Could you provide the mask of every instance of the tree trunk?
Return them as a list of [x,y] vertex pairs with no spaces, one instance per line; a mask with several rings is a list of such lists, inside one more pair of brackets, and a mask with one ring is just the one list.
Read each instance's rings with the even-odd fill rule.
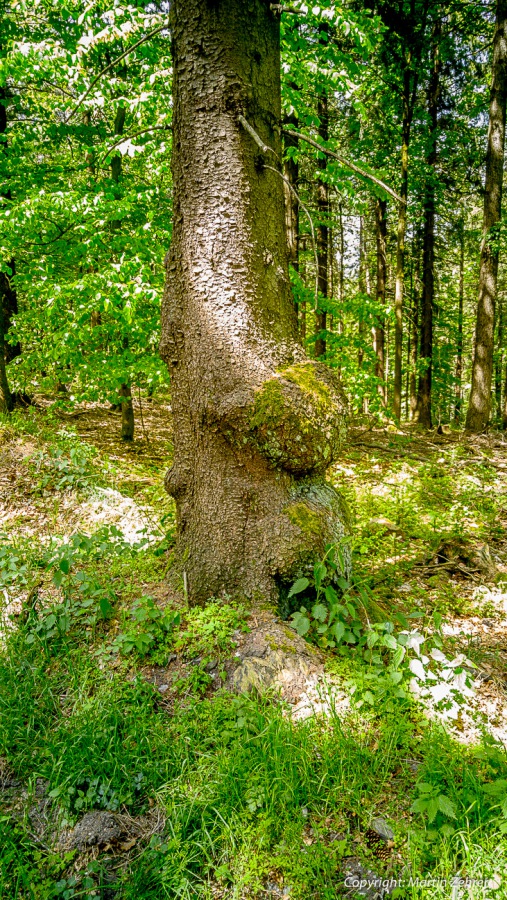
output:
[[[327,181],[323,178],[319,177],[317,184],[317,199],[318,221],[316,231],[319,304],[315,314],[315,333],[317,337],[315,343],[315,357],[318,359],[326,355],[326,337],[327,315],[326,304],[328,296],[328,232],[329,204],[329,191]],[[329,138],[329,124],[327,91],[324,91],[318,99],[318,111],[319,123],[318,134],[321,142],[327,142]],[[318,168],[321,172],[325,173],[327,166],[327,156],[322,154],[317,162]],[[324,309],[320,304],[322,297],[324,301]]]
[[121,398],[121,439],[125,441],[133,441],[134,437],[134,426],[135,428],[131,388],[131,384],[121,384],[119,393]]
[[190,602],[202,602],[211,596],[240,594],[275,599],[298,577],[308,572],[328,544],[343,541],[345,516],[340,498],[323,477],[326,468],[337,456],[343,431],[343,398],[335,375],[322,364],[307,359],[299,343],[288,275],[283,185],[270,152],[266,156],[238,118],[243,117],[264,143],[281,156],[279,16],[266,0],[172,0],[171,21],[174,82],[173,154],[174,216],[172,245],[166,259],[167,278],[163,304],[161,353],[170,370],[174,429],[174,464],[166,477],[166,488],[176,498],[179,554]]
[[457,347],[455,377],[456,381],[455,386],[455,397],[454,418],[456,422],[459,422],[461,416],[462,396],[463,354],[463,316],[464,294],[464,267],[465,245],[464,218],[461,217],[459,228],[460,244],[459,277],[458,292],[458,324]]
[[395,316],[394,347],[394,382],[393,411],[395,418],[399,421],[401,417],[402,383],[403,325],[404,260],[407,223],[408,175],[408,157],[413,111],[413,105],[411,99],[411,81],[410,70],[407,64],[404,70],[403,79],[403,112],[401,158],[401,173],[400,196],[402,200],[399,205],[397,237],[396,272],[394,310]]
[[7,413],[11,411],[13,407],[12,399],[8,382],[6,369],[5,346],[4,312],[2,300],[4,295],[0,295],[0,413]]
[[[299,272],[299,204],[297,195],[299,176],[299,165],[296,159],[289,155],[284,162],[284,174],[293,191],[284,182],[285,196],[286,228],[289,262],[296,272]],[[289,147],[297,148],[299,141],[291,135],[286,135],[284,141],[286,151]],[[296,116],[292,115],[286,118],[286,125],[293,130],[298,129],[298,121]]]
[[501,217],[507,88],[507,0],[498,0],[496,24],[493,47],[492,82],[490,96],[488,141],[486,160],[486,173],[483,221],[483,236],[481,250],[478,300],[472,372],[472,385],[466,420],[466,430],[473,433],[479,433],[485,429],[490,419],[495,316],[498,267],[498,235],[497,230]]
[[[13,405],[7,375],[6,364],[20,354],[21,350],[19,343],[15,345],[9,345],[5,339],[10,326],[12,318],[18,311],[17,300],[17,295],[12,282],[15,272],[15,262],[12,258],[8,264],[11,275],[0,271],[0,404],[0,412],[7,412],[11,410]],[[5,134],[7,130],[7,95],[5,87],[0,87],[0,136]],[[0,138],[0,152],[7,153],[7,143]],[[10,189],[5,192],[5,198],[10,199]]]
[[495,363],[495,419],[499,425],[502,420],[502,386],[503,364],[503,306],[501,298],[498,298],[498,313],[497,336],[497,351]]
[[385,376],[385,323],[383,310],[385,310],[386,300],[387,264],[386,246],[387,242],[387,223],[386,219],[387,201],[377,199],[375,205],[376,241],[376,296],[377,306],[376,321],[374,327],[374,347],[376,358],[376,377],[379,379],[377,389],[384,407],[387,403],[387,388]]
[[432,68],[428,92],[429,137],[428,135],[427,169],[424,204],[423,271],[420,335],[420,357],[425,360],[424,367],[419,376],[416,421],[424,427],[430,429],[432,425],[431,391],[432,383],[434,276],[435,236],[435,171],[437,156],[438,104],[440,90],[440,82],[441,60],[439,46],[441,34],[441,24],[438,20],[434,25],[432,40]]
[[[119,393],[121,398],[121,440],[130,442],[134,440],[135,426],[131,386],[130,381],[121,385]],[[122,156],[118,153],[111,159],[111,176],[116,186],[118,186],[122,171]],[[126,111],[125,107],[121,106],[117,108],[114,125],[114,134],[118,136],[123,134],[125,121]],[[111,230],[114,232],[119,230],[121,226],[121,220],[111,220]],[[128,337],[124,337],[124,349],[128,348]]]
[[415,271],[412,304],[411,338],[410,347],[409,374],[409,417],[412,422],[415,419],[417,410],[417,375],[418,347],[420,338],[419,331],[419,300],[420,278],[420,240],[417,239]]
[[[13,285],[13,280],[15,276],[15,260],[11,259],[8,264],[11,274],[0,273],[0,302],[3,308],[4,326],[5,335],[7,335],[13,319],[18,313],[17,293]],[[13,344],[5,342],[4,349],[4,354],[6,363],[10,362],[21,355],[21,347],[19,343]]]

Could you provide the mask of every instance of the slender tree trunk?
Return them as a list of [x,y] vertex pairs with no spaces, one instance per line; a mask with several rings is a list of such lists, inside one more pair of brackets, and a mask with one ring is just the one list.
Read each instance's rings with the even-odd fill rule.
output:
[[[295,271],[299,273],[299,204],[297,196],[299,177],[299,164],[293,156],[289,155],[284,162],[284,173],[285,177],[293,189],[292,191],[284,182],[285,196],[286,227],[289,263]],[[284,139],[286,152],[289,148],[297,148],[299,143],[297,139],[290,135],[286,135]],[[296,116],[292,115],[286,118],[286,125],[296,131],[298,127],[298,120]]]
[[179,555],[191,603],[213,596],[240,594],[275,599],[299,576],[309,571],[329,543],[340,541],[345,529],[339,496],[323,478],[326,467],[338,456],[344,403],[336,376],[324,365],[306,358],[297,337],[297,324],[288,275],[283,182],[273,167],[273,154],[265,155],[240,120],[242,116],[259,137],[280,156],[280,20],[276,10],[265,0],[173,0],[170,10],[173,60],[173,153],[174,217],[172,245],[166,260],[167,278],[163,304],[161,353],[170,368],[174,433],[174,465],[165,478],[168,491],[176,498]]
[[490,419],[496,296],[498,269],[498,239],[497,228],[501,218],[505,132],[505,120],[507,96],[507,0],[498,0],[493,48],[492,81],[490,96],[488,141],[486,160],[486,173],[483,222],[483,236],[481,250],[478,300],[472,372],[472,385],[466,420],[466,430],[478,434],[485,429]]
[[[3,311],[5,335],[7,334],[14,318],[18,312],[17,292],[13,285],[15,274],[15,260],[11,259],[8,264],[11,274],[0,273],[0,294]],[[6,342],[4,352],[6,362],[8,363],[21,355],[21,347],[19,342],[12,344]]]
[[415,419],[417,407],[417,374],[418,348],[420,339],[419,330],[419,317],[420,275],[420,243],[418,238],[416,246],[416,254],[414,280],[414,284],[412,298],[412,311],[409,374],[409,417],[411,421]]
[[131,384],[122,384],[119,392],[121,399],[121,439],[125,441],[132,441],[134,436],[134,416],[132,400]]
[[416,422],[429,429],[432,425],[431,391],[432,383],[433,351],[434,262],[435,246],[435,171],[437,156],[438,104],[440,90],[440,80],[441,62],[439,46],[441,34],[441,22],[437,21],[434,26],[432,40],[432,69],[428,91],[429,137],[427,159],[427,170],[424,205],[423,272],[420,337],[420,357],[425,359],[424,367],[419,376]]
[[502,386],[503,364],[503,307],[502,300],[499,296],[498,301],[497,345],[497,351],[495,365],[495,419],[499,424],[502,420]]
[[413,111],[411,88],[411,73],[407,63],[403,75],[403,112],[402,131],[400,196],[402,200],[399,205],[397,237],[396,272],[394,310],[395,316],[394,345],[394,382],[393,411],[395,418],[399,421],[401,417],[403,333],[403,304],[405,243],[407,223],[408,175],[409,149]]
[[339,310],[338,319],[338,334],[343,335],[344,329],[343,309],[344,297],[345,257],[344,235],[343,214],[342,206],[340,202],[339,209],[339,215],[338,219],[339,225],[339,256],[338,287],[338,306]]
[[[5,339],[10,326],[12,318],[17,312],[17,295],[12,280],[15,274],[15,262],[12,258],[8,264],[10,275],[4,272],[0,272],[0,412],[7,412],[12,409],[13,403],[7,376],[6,364],[20,354],[20,345],[9,345]],[[0,153],[7,153],[7,144],[1,137],[7,133],[7,95],[5,87],[0,87]],[[5,196],[10,199],[10,191],[6,190]]]
[[[121,439],[130,442],[134,440],[135,426],[134,413],[133,409],[131,383],[128,382],[121,384],[119,393],[121,398],[120,404],[121,408]],[[111,159],[111,176],[116,186],[116,192],[118,198],[119,196],[119,184],[122,172],[122,156],[118,153]],[[121,136],[124,130],[126,111],[125,107],[119,106],[116,112],[114,126],[114,135]],[[111,221],[111,229],[113,233],[119,231],[121,227],[121,221],[116,219]],[[124,337],[124,349],[128,349],[128,337]]]
[[[315,343],[315,357],[318,359],[326,355],[326,341],[327,311],[325,306],[328,296],[328,232],[329,204],[329,191],[327,181],[320,176],[317,183],[317,199],[318,221],[316,233],[318,272],[319,305],[315,314],[315,333],[317,337]],[[327,142],[329,138],[329,123],[327,90],[320,95],[318,102],[318,109],[319,125],[318,134],[321,141]],[[327,157],[322,154],[322,158],[318,159],[317,165],[320,172],[325,173],[327,166]],[[324,309],[320,304],[320,297],[324,303]]]
[[387,260],[386,252],[387,236],[387,223],[386,219],[387,201],[377,199],[375,205],[376,241],[376,298],[377,306],[376,321],[374,327],[374,346],[376,358],[376,376],[379,380],[377,389],[384,408],[387,403],[387,398],[385,372],[385,324],[384,313],[386,302]]
[[[5,347],[4,313],[3,308],[3,304],[0,302],[0,412],[5,414],[11,411],[13,406],[12,402],[12,398],[9,387],[6,370]],[[0,301],[3,300],[0,294]]]
[[504,390],[504,394],[502,414],[502,426],[503,430],[507,430],[507,366],[506,364],[505,371]]
[[465,246],[464,217],[462,217],[459,224],[460,247],[459,272],[458,297],[458,323],[457,346],[455,377],[456,381],[455,386],[455,397],[454,418],[457,423],[460,420],[462,403],[462,386],[463,364],[463,316],[464,294],[464,268]]

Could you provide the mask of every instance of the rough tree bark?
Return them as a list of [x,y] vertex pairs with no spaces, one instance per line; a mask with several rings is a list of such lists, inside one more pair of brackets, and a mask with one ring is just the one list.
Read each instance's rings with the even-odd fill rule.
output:
[[428,91],[428,109],[429,125],[428,148],[426,159],[427,167],[424,200],[424,220],[421,315],[420,328],[420,357],[426,361],[419,376],[417,406],[415,421],[429,430],[432,426],[431,394],[432,384],[433,350],[434,263],[435,251],[435,170],[437,158],[438,105],[440,90],[441,57],[440,53],[441,23],[438,19],[434,24],[432,39],[432,67]]
[[478,301],[472,370],[472,386],[466,420],[466,430],[473,433],[479,433],[485,429],[489,421],[491,409],[491,385],[492,381],[495,315],[498,267],[498,245],[496,229],[501,217],[505,136],[505,121],[507,97],[507,0],[498,0],[493,48],[492,81],[490,96],[488,141],[486,160],[486,172],[483,221],[483,236],[481,248]]
[[379,380],[378,385],[378,392],[385,408],[387,402],[387,385],[385,375],[385,322],[384,313],[386,302],[387,260],[386,250],[387,242],[387,223],[386,219],[387,201],[378,199],[375,203],[376,245],[376,293],[377,309],[376,320],[373,331],[374,348],[376,357],[376,376]]
[[418,352],[420,337],[419,333],[420,281],[420,239],[417,235],[415,250],[415,265],[412,304],[412,319],[410,325],[410,348],[409,371],[409,417],[412,422],[415,418],[417,409],[417,372]]
[[497,299],[498,312],[497,319],[497,346],[495,364],[495,420],[499,425],[502,420],[502,385],[503,363],[503,342],[504,336],[503,307],[502,298],[500,295]]
[[394,331],[394,378],[393,411],[395,418],[399,421],[401,417],[402,383],[403,322],[404,265],[407,222],[408,176],[409,147],[413,109],[411,86],[411,74],[408,62],[404,68],[403,79],[403,94],[402,98],[403,106],[400,196],[402,200],[399,205],[397,236],[396,269],[394,309],[395,316]]
[[464,275],[465,241],[464,217],[461,217],[459,224],[460,249],[459,270],[458,297],[458,324],[457,349],[455,375],[455,395],[454,418],[457,423],[460,419],[461,415],[462,397],[463,355],[463,319],[464,297]]
[[[284,173],[286,178],[293,190],[290,190],[289,185],[285,184],[285,199],[287,243],[290,263],[297,272],[299,271],[299,203],[297,195],[299,176],[299,165],[297,159],[290,155],[284,160]],[[298,148],[299,141],[291,135],[286,135],[284,139],[285,148]],[[285,119],[286,124],[292,129],[296,129],[298,125],[298,118],[292,114]]]
[[[319,177],[317,183],[317,199],[318,221],[316,232],[318,271],[318,286],[319,298],[323,296],[325,304],[328,296],[328,229],[329,207],[329,188],[325,178]],[[315,343],[315,355],[317,359],[326,355],[326,346],[327,310],[319,305],[315,313],[315,334],[317,335]],[[329,138],[329,120],[327,91],[323,91],[318,101],[318,112],[319,123],[318,134],[321,142],[327,142]],[[322,154],[317,163],[319,171],[325,173],[327,166],[327,156]]]
[[0,295],[0,413],[7,413],[11,411],[13,405],[7,377],[5,353],[5,328],[4,324],[3,295]]
[[[19,344],[17,349],[8,344],[5,338],[11,322],[11,318],[17,311],[17,296],[12,284],[11,279],[14,274],[14,260],[10,260],[9,265],[11,272],[10,278],[5,272],[0,272],[0,412],[6,413],[13,409],[13,401],[8,382],[6,364],[19,354]],[[7,96],[5,87],[0,87],[0,135],[4,135],[7,130]],[[6,145],[5,140],[0,140],[0,152],[6,153]],[[10,192],[6,191],[6,197],[10,198]]]
[[[131,383],[123,383],[120,387],[119,393],[121,398],[120,404],[121,410],[121,439],[129,442],[134,440],[135,424],[132,397]],[[111,176],[117,188],[117,193],[119,197],[118,187],[122,172],[122,156],[118,151],[111,161]],[[118,106],[114,123],[114,134],[118,136],[122,135],[124,131],[126,112],[125,106]],[[111,220],[111,230],[114,232],[119,230],[121,226],[121,220]],[[128,338],[124,338],[124,349],[128,349]]]
[[328,543],[340,541],[345,531],[345,512],[339,495],[324,481],[325,468],[336,458],[343,435],[343,399],[337,378],[322,364],[307,359],[299,343],[288,275],[283,186],[276,155],[263,151],[238,119],[242,115],[263,142],[281,156],[279,18],[267,0],[172,0],[171,19],[174,83],[173,155],[174,207],[173,241],[166,259],[167,279],[163,305],[161,353],[171,373],[175,463],[166,476],[166,486],[177,502],[178,550],[190,601],[201,602],[210,596],[239,593],[276,600],[293,579],[306,572]]

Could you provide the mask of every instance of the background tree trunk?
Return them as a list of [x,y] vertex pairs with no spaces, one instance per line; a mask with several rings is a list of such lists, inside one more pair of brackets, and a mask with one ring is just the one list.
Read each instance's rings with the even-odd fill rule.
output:
[[[8,382],[6,364],[20,354],[21,349],[19,344],[13,345],[8,344],[5,338],[11,324],[12,317],[18,312],[17,295],[12,283],[15,272],[15,263],[12,258],[9,263],[10,277],[4,272],[0,272],[0,412],[7,412],[12,410],[13,404]],[[7,130],[7,111],[6,107],[7,99],[6,89],[2,86],[0,90],[0,135],[4,135]],[[7,147],[5,140],[0,139],[0,152],[6,153]],[[5,194],[6,198],[10,200],[10,192],[8,189]]]
[[376,299],[378,308],[374,330],[374,346],[376,358],[376,376],[379,380],[378,391],[384,407],[387,403],[387,388],[385,376],[385,321],[380,309],[384,310],[386,302],[387,260],[386,250],[387,238],[387,223],[386,219],[387,201],[377,199],[375,205],[376,239],[376,262],[377,266],[376,277]]
[[[135,426],[134,412],[133,408],[131,384],[127,382],[120,385],[121,409],[121,439],[129,442],[134,440]],[[111,161],[111,177],[115,183],[117,199],[120,195],[119,184],[122,172],[122,159],[121,155],[118,151]],[[124,106],[119,106],[116,112],[114,124],[114,134],[120,136],[124,133],[126,110]],[[116,233],[121,227],[121,220],[111,220],[111,230]],[[128,349],[128,337],[124,337],[124,349]]]
[[5,335],[4,324],[3,295],[0,293],[0,413],[9,413],[12,409],[13,405],[7,377],[5,353]]
[[336,377],[323,364],[306,359],[297,337],[297,325],[288,276],[283,186],[273,154],[263,152],[238,119],[242,116],[268,146],[281,155],[279,17],[266,0],[172,0],[171,17],[174,83],[173,153],[174,213],[173,240],[166,261],[167,279],[163,305],[161,353],[171,373],[175,463],[166,476],[166,488],[176,498],[179,554],[191,603],[216,595],[244,594],[274,599],[309,568],[327,545],[341,540],[345,532],[341,498],[324,480],[325,469],[337,455],[343,431],[342,396]]
[[[284,160],[284,174],[293,191],[284,183],[285,195],[286,227],[289,262],[296,272],[299,272],[299,203],[297,197],[299,174],[299,165],[295,157],[289,156]],[[290,147],[297,148],[299,141],[291,135],[285,135],[284,140],[286,150]],[[297,116],[291,115],[286,118],[285,122],[290,129],[296,130],[298,126]]]
[[455,387],[455,397],[454,418],[456,422],[459,422],[461,416],[462,396],[463,354],[463,314],[464,292],[464,267],[465,245],[464,216],[462,217],[459,224],[460,234],[460,248],[459,271],[458,298],[458,324],[457,347],[455,376],[456,380]]
[[408,157],[413,109],[411,101],[410,78],[410,70],[408,64],[404,68],[403,83],[403,114],[402,131],[400,196],[402,200],[399,205],[397,237],[396,271],[394,309],[395,317],[394,342],[394,380],[393,411],[395,418],[399,421],[401,417],[403,333],[403,305],[405,241],[407,225],[408,173]]
[[507,0],[498,0],[493,50],[492,81],[490,96],[488,141],[486,160],[486,173],[484,203],[483,232],[480,263],[479,288],[472,372],[472,385],[466,420],[466,430],[477,434],[484,430],[489,421],[491,410],[491,389],[493,365],[495,314],[498,268],[498,235],[495,230],[501,218],[505,134],[505,120],[507,96]]
[[[328,297],[328,229],[329,207],[329,191],[327,181],[319,177],[317,184],[317,199],[318,221],[316,232],[318,271],[318,282],[319,300],[324,297],[324,305]],[[315,354],[316,358],[324,357],[326,353],[326,343],[327,309],[321,307],[319,302],[315,315],[315,333],[317,337],[315,343]],[[319,124],[318,134],[321,142],[327,142],[329,138],[328,94],[325,90],[318,100],[318,110]],[[325,173],[327,166],[327,157],[322,154],[317,163],[320,171]]]
[[433,27],[432,54],[432,68],[428,92],[428,105],[429,127],[427,165],[424,205],[424,222],[421,321],[420,326],[420,356],[426,361],[419,377],[416,421],[428,430],[432,425],[431,391],[432,383],[433,349],[434,264],[435,250],[435,170],[437,158],[438,103],[440,91],[440,80],[441,62],[439,46],[441,34],[441,24],[438,20]]

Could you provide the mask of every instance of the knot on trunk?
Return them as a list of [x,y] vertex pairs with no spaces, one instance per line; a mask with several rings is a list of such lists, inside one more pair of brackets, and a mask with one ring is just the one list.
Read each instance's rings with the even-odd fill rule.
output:
[[225,437],[234,445],[242,449],[249,445],[263,455],[274,467],[285,470],[296,476],[323,473],[337,458],[345,436],[345,413],[346,405],[338,377],[323,364],[312,361],[305,361],[280,370],[253,392],[239,391],[231,394],[221,401],[212,414]]

